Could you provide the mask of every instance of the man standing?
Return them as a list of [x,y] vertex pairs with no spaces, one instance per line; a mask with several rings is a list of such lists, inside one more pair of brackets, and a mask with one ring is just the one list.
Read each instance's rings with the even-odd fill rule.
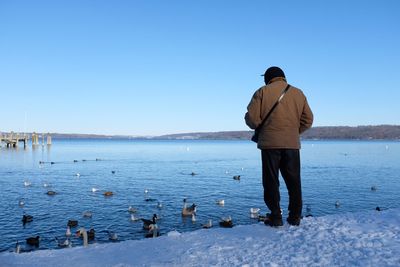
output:
[[[261,151],[262,163],[262,171],[264,194],[264,200],[271,213],[268,213],[265,220],[265,224],[271,226],[283,226],[280,204],[279,179],[279,170],[284,180],[288,191],[289,197],[288,215],[287,222],[291,225],[300,225],[302,209],[302,199],[300,169],[300,134],[311,127],[313,120],[313,114],[302,91],[296,87],[288,86],[284,72],[278,67],[270,67],[265,71],[264,80],[266,85],[257,90],[254,94],[247,108],[248,111],[245,116],[246,124],[252,129],[256,129],[259,133],[257,145]],[[274,105],[276,105],[265,122],[262,122]]]

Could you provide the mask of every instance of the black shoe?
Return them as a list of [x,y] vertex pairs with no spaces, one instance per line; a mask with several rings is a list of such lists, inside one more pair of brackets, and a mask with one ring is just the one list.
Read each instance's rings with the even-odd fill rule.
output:
[[264,220],[264,224],[272,227],[276,227],[283,226],[282,216],[275,216],[271,214],[268,213],[265,218]]
[[293,226],[299,226],[300,224],[300,222],[301,218],[299,217],[288,217],[287,220],[288,224],[289,224]]

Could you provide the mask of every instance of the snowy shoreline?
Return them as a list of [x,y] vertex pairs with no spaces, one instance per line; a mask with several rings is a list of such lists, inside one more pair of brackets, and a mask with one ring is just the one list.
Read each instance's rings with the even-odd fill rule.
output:
[[318,217],[305,218],[299,228],[286,225],[277,229],[268,227],[262,224],[242,225],[229,229],[220,228],[204,229],[185,233],[171,232],[166,235],[155,239],[133,240],[116,243],[100,244],[93,244],[86,248],[78,247],[56,250],[43,250],[20,254],[5,252],[0,254],[0,266],[132,266],[400,266],[400,209],[392,209],[379,212],[375,211],[341,214]]

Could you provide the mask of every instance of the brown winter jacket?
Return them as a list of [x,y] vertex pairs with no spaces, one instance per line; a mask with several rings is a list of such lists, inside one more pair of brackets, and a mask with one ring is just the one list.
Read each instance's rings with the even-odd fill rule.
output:
[[[313,114],[308,104],[305,96],[301,90],[295,87],[291,86],[263,126],[260,130],[258,145],[259,149],[285,148],[290,149],[300,149],[300,134],[311,127],[313,120]],[[248,111],[245,116],[246,124],[252,129],[257,128],[279,97],[288,83],[282,78],[275,78],[267,85],[262,87],[255,92],[247,108]]]

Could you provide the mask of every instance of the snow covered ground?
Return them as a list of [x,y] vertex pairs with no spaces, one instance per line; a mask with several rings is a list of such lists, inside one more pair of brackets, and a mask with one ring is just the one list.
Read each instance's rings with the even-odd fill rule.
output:
[[0,266],[400,266],[400,208],[378,212],[374,211],[359,213],[333,215],[315,218],[305,218],[299,228],[286,225],[278,229],[267,227],[261,223],[252,225],[238,226],[231,229],[216,228],[200,230],[181,234],[177,232],[171,232],[167,235],[152,239],[126,241],[118,243],[96,244],[86,247],[77,247],[59,250],[45,250],[28,253],[17,254],[8,252],[0,254]]

